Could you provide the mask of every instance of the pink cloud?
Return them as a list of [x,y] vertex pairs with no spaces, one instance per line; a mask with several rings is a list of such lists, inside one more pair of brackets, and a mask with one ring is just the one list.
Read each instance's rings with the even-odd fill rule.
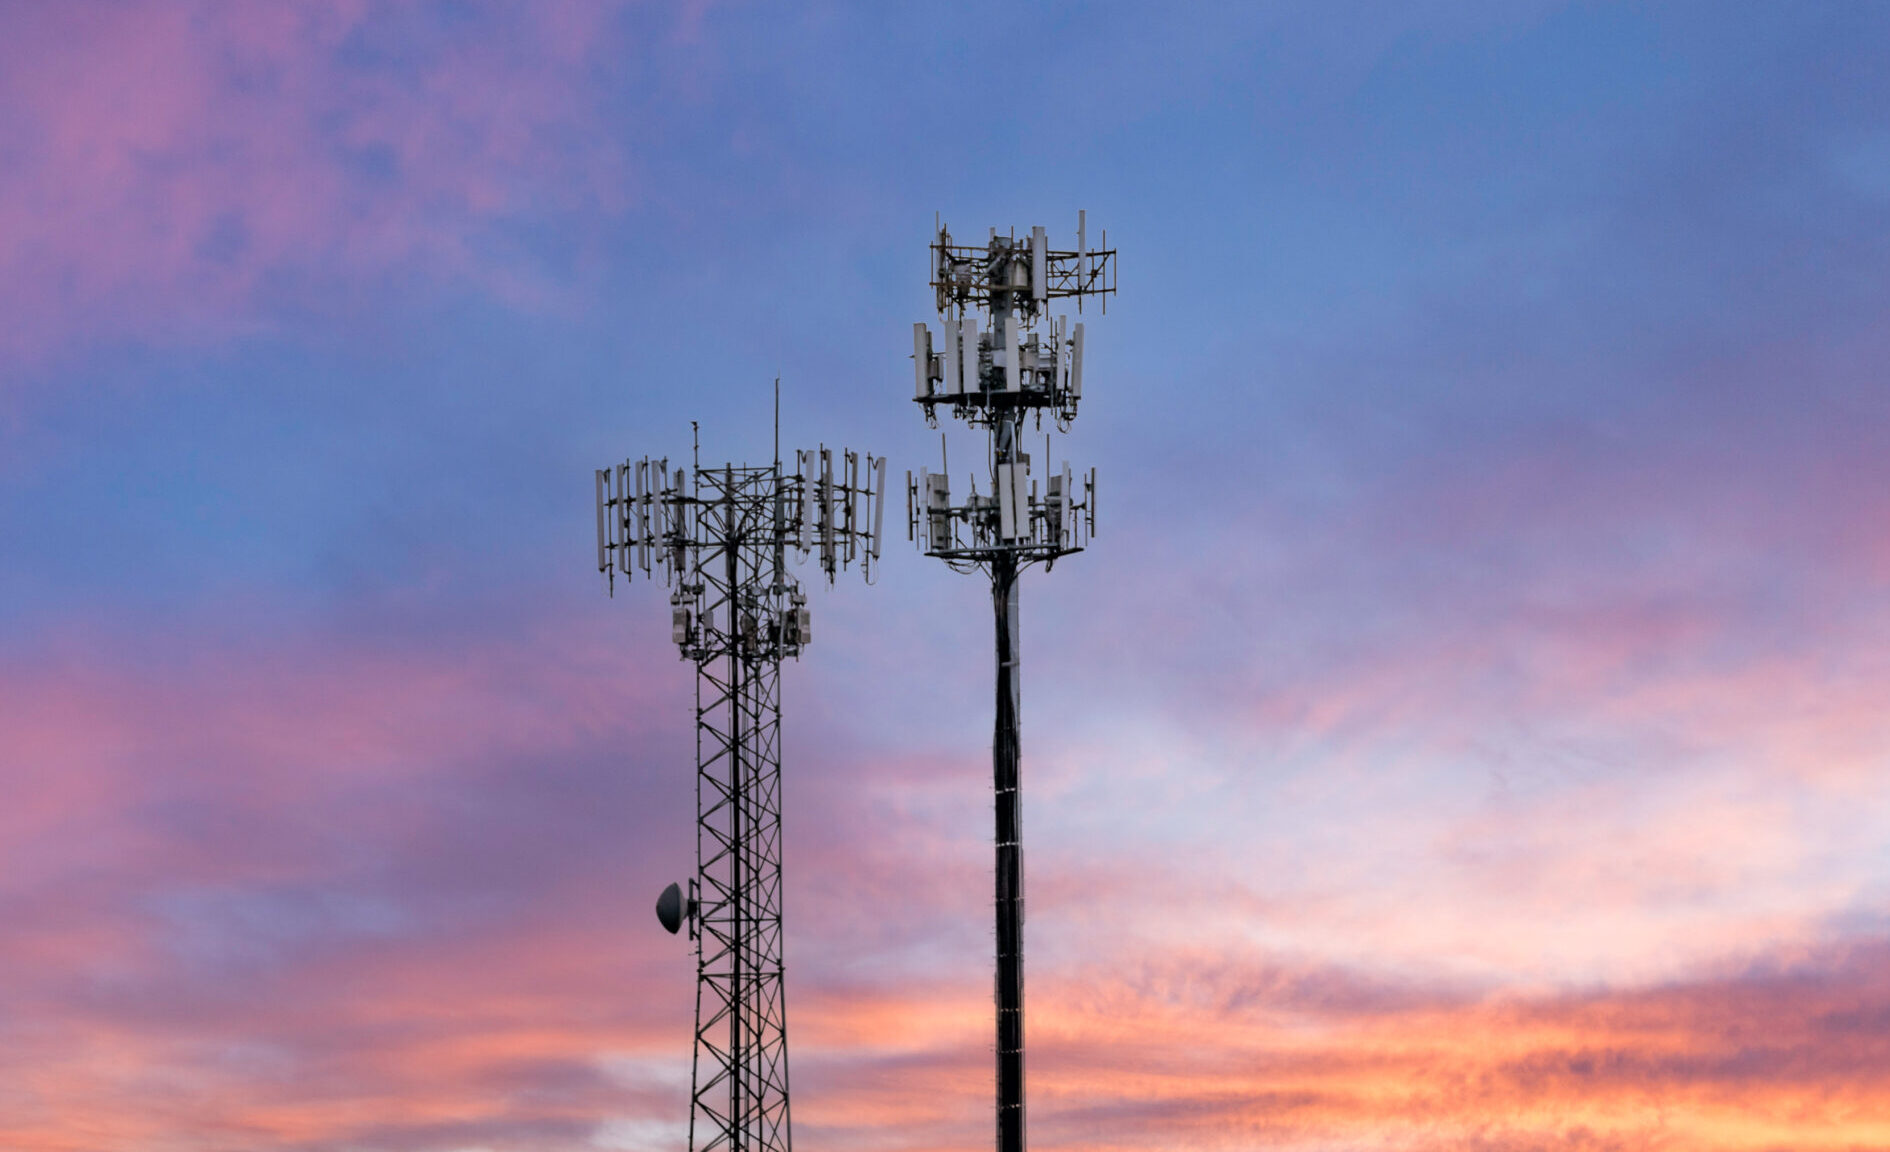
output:
[[543,303],[558,291],[530,252],[504,240],[506,223],[576,213],[617,213],[634,197],[631,159],[602,124],[597,94],[585,77],[611,51],[617,6],[570,3],[494,7],[465,29],[423,7],[360,2],[231,7],[204,3],[37,7],[14,12],[0,48],[0,211],[0,355],[30,359],[75,341],[120,339],[191,340],[271,323],[272,308],[300,285],[341,293],[386,281],[466,282],[524,303]]
[[[178,643],[162,667],[127,666],[87,639],[0,677],[0,745],[13,752],[0,831],[4,1045],[0,1050],[0,1143],[25,1148],[304,1147],[532,1149],[672,1133],[685,1115],[690,967],[686,944],[658,932],[619,852],[639,854],[661,833],[645,787],[613,787],[654,746],[685,745],[687,667],[625,647],[588,617],[537,622],[508,640],[430,646]],[[1032,1069],[1033,1137],[1044,1146],[1244,1148],[1263,1138],[1285,1146],[1759,1148],[1872,1146],[1890,1120],[1890,1073],[1876,1026],[1887,1008],[1880,943],[1814,941],[1760,965],[1707,964],[1648,987],[1570,992],[1369,971],[1341,958],[1397,943],[1348,926],[1351,953],[1273,950],[1244,941],[1206,914],[1222,904],[1252,931],[1329,914],[1317,889],[1255,894],[1252,871],[1204,872],[1130,837],[1096,870],[1040,835],[1033,861]],[[801,1137],[837,1147],[976,1148],[988,1141],[989,1012],[983,779],[939,760],[814,767],[825,736],[804,732],[792,787],[806,816],[790,829],[792,1035]],[[1502,909],[1480,931],[1528,933]],[[1593,884],[1593,875],[1543,875],[1546,886]],[[1032,825],[1048,833],[1071,818],[1062,808]]]
[[[665,1007],[622,996],[624,974],[663,960],[686,988],[687,968],[660,932],[628,933],[612,853],[635,850],[648,814],[620,807],[643,748],[683,739],[639,719],[669,712],[640,696],[672,678],[588,627],[545,626],[557,635],[432,647],[175,643],[159,667],[124,663],[107,644],[77,636],[0,670],[0,774],[9,802],[0,813],[0,901],[9,925],[1,937],[0,1146],[26,1148],[290,1147],[356,1141],[371,1147],[464,1146],[454,1132],[490,1130],[581,1141],[605,1115],[653,1095],[673,1111],[673,1090],[618,1082],[603,1065],[654,1047],[671,1054],[687,1043],[686,1003]],[[568,814],[603,807],[614,810],[587,833]],[[556,646],[560,659],[532,659],[535,640]]]

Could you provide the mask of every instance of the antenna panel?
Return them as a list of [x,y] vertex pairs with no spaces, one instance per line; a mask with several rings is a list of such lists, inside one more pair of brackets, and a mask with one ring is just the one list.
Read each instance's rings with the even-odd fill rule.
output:
[[995,479],[997,491],[996,496],[999,509],[999,535],[1007,540],[1015,539],[1019,534],[1019,516],[1015,498],[1016,486],[1014,477],[1018,466],[1010,463],[997,464]]
[[846,562],[850,563],[856,558],[859,528],[862,522],[858,514],[858,498],[860,491],[858,485],[859,455],[852,451],[845,451],[845,481],[844,485],[845,509],[844,553]]
[[1047,239],[1044,227],[1034,226],[1032,230],[1032,263],[1031,276],[1033,297],[1040,305],[1047,300],[1048,288],[1048,258]]
[[804,555],[810,548],[817,514],[817,477],[813,471],[814,454],[806,450],[797,451],[799,483],[799,528],[797,545]]
[[595,470],[597,557],[598,571],[608,572],[606,488],[607,472],[603,470]]
[[872,500],[872,527],[870,541],[870,554],[875,560],[880,556],[883,524],[887,461],[885,457],[879,457],[875,464],[874,494]]
[[949,509],[950,504],[949,481],[948,475],[942,474],[927,474],[926,511],[929,521],[927,534],[930,549],[949,547],[952,543]]
[[1079,321],[1073,325],[1071,341],[1070,391],[1072,399],[1080,399],[1082,392],[1082,379],[1084,340],[1084,324]]
[[666,461],[652,459],[649,466],[648,481],[645,504],[646,510],[646,529],[653,547],[661,531],[660,502],[660,494],[665,478]]
[[1058,318],[1057,331],[1058,375],[1065,402],[1069,400],[1069,359],[1070,323],[1067,314]]
[[925,323],[914,323],[914,348],[915,398],[924,399],[931,395],[930,363],[931,359],[931,343],[930,334]]
[[820,495],[820,541],[822,566],[830,575],[833,571],[835,559],[834,540],[835,497],[832,470],[832,452],[823,446],[819,451],[821,470]]
[[1004,316],[1005,391],[1014,393],[1020,391],[1020,357],[1018,316],[1014,311]]
[[982,352],[976,316],[968,314],[962,321],[963,358],[962,385],[964,393],[969,394],[982,390],[981,356]]
[[687,534],[686,509],[683,490],[683,472],[679,468],[675,474],[669,511],[670,529],[669,543],[670,551],[670,574],[672,579],[687,579]]
[[618,528],[618,567],[626,577],[631,576],[634,568],[634,554],[630,545],[633,523],[629,497],[631,489],[630,473],[633,466],[628,461],[616,467],[616,520]]
[[634,505],[637,564],[646,575],[650,572],[648,540],[648,486],[649,462],[647,458],[638,461],[635,468],[635,500]]
[[959,335],[960,327],[958,320],[948,317],[944,322],[943,337],[944,341],[942,393],[947,396],[958,396],[961,391],[961,356]]

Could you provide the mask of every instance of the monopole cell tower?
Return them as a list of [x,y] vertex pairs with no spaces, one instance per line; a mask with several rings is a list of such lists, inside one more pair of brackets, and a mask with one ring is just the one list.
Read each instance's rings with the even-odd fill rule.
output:
[[[1052,301],[1097,297],[1102,304],[1115,290],[1116,254],[1103,243],[1088,247],[1085,215],[1079,212],[1075,250],[1052,249],[1041,226],[1024,239],[992,229],[984,246],[957,245],[942,225],[932,245],[932,285],[943,328],[937,340],[924,323],[914,324],[914,398],[933,427],[940,409],[986,432],[985,495],[978,492],[978,468],[971,471],[968,496],[955,503],[942,449],[941,471],[907,475],[908,532],[922,550],[962,572],[985,571],[991,580],[997,656],[993,767],[995,797],[996,1047],[997,1152],[1023,1152],[1025,1142],[1023,947],[1024,882],[1020,814],[1021,759],[1018,577],[1024,569],[1081,551],[1094,530],[1095,470],[1078,482],[1067,463],[1053,471],[1045,415],[1055,432],[1066,432],[1077,413],[1083,386],[1084,324],[1050,312]],[[1039,487],[1025,441],[1044,432]]]
[[880,552],[886,460],[827,448],[796,452],[793,471],[784,470],[778,448],[778,381],[775,460],[769,466],[702,466],[697,452],[688,470],[648,457],[596,471],[597,564],[612,592],[617,579],[660,574],[671,591],[672,640],[696,667],[697,864],[686,890],[672,883],[657,900],[658,919],[673,934],[686,923],[698,957],[689,1144],[691,1152],[789,1152],[791,1145],[782,926],[780,672],[783,657],[798,657],[811,638],[807,601],[787,562],[815,556],[826,579],[857,562],[870,583]]

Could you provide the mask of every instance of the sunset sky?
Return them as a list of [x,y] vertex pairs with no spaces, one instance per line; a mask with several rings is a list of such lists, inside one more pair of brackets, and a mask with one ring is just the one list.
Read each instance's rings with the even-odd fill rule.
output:
[[[1890,1150],[1890,4],[1261,2],[1242,4],[0,2],[0,1149],[61,1152],[684,1152],[694,957],[650,912],[659,889],[693,869],[692,668],[678,659],[658,588],[604,590],[594,567],[591,470],[632,455],[685,455],[698,420],[704,460],[764,462],[777,374],[786,445],[847,444],[916,470],[938,452],[910,398],[911,323],[934,318],[926,249],[937,213],[961,236],[1038,224],[1069,245],[1079,208],[1120,252],[1120,295],[1088,323],[1085,409],[1064,449],[1102,477],[1094,548],[1022,587],[1030,1137],[1038,1150]],[[876,583],[811,587],[815,643],[783,673],[787,956],[795,1136],[806,1152],[972,1152],[993,1138],[989,591],[897,540]]]

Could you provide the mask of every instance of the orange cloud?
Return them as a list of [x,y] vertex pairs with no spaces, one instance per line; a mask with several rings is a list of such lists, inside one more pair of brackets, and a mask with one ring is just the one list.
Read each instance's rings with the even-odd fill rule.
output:
[[[1787,966],[1716,975],[1647,989],[1527,995],[1428,988],[1420,983],[1375,982],[1338,971],[1178,952],[1034,981],[1030,1050],[1033,1142],[1043,1146],[1095,1147],[1290,1148],[1844,1149],[1883,1146],[1890,1138],[1889,945],[1875,941],[1830,949]],[[877,1003],[870,1011],[903,1046],[858,1035],[844,1074],[824,1068],[818,1085],[828,1098],[802,1104],[843,1147],[886,1141],[903,1148],[976,1148],[985,1144],[990,1084],[987,1047],[955,1040],[965,1021],[943,1024],[936,1003]],[[930,1032],[949,1042],[928,1050],[914,1041]],[[849,1010],[823,1000],[811,1013]]]

